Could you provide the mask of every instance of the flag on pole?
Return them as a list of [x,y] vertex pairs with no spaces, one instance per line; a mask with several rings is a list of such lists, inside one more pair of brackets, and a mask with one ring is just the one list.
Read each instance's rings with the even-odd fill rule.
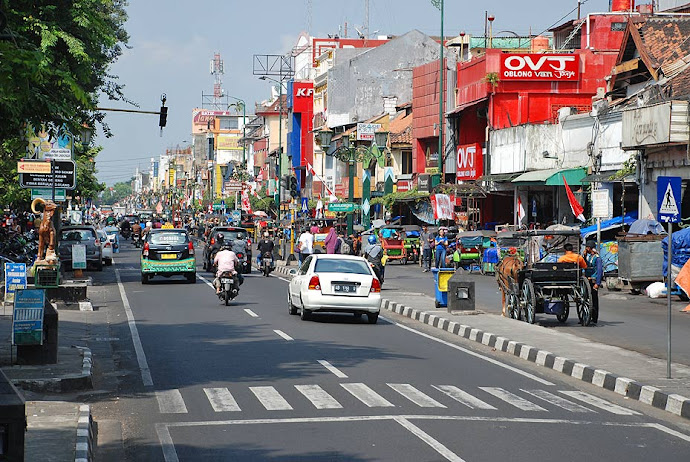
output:
[[518,223],[519,225],[525,217],[526,213],[521,201],[521,199],[518,195],[517,209],[517,213]]
[[584,208],[580,204],[575,197],[566,180],[564,175],[562,175],[563,181],[572,212],[575,217],[584,223],[586,220],[583,214]]

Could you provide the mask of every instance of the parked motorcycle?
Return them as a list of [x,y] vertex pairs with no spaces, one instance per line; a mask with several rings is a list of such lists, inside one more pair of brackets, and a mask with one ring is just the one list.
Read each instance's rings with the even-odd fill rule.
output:
[[261,256],[261,262],[260,269],[262,273],[265,277],[268,277],[273,269],[272,256],[271,252],[264,252]]
[[218,294],[219,299],[224,302],[227,307],[230,301],[234,299],[239,293],[239,283],[238,278],[229,272],[223,272],[220,276],[220,286],[221,290]]

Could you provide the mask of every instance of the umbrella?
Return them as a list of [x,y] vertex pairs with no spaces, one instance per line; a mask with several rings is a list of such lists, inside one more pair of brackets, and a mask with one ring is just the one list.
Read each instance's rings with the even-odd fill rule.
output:
[[255,213],[254,211],[254,216],[263,217],[265,218],[268,217],[267,213],[263,211],[256,211]]
[[377,229],[383,226],[385,226],[385,221],[380,219],[377,219],[372,221],[372,226]]

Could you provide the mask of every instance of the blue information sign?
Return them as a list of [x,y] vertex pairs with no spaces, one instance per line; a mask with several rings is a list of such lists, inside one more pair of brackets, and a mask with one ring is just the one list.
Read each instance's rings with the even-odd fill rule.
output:
[[301,210],[303,213],[307,213],[309,210],[308,204],[309,200],[307,197],[302,197],[301,200]]
[[26,263],[5,263],[5,302],[13,302],[16,290],[26,288],[27,284]]
[[233,210],[232,213],[232,220],[237,223],[239,223],[241,220],[241,211],[239,210]]
[[43,321],[45,301],[45,290],[41,289],[21,289],[16,291],[13,314],[12,343],[15,345],[42,345],[43,341]]
[[680,222],[681,181],[681,177],[670,177],[660,176],[657,180],[657,192],[658,222],[675,223]]

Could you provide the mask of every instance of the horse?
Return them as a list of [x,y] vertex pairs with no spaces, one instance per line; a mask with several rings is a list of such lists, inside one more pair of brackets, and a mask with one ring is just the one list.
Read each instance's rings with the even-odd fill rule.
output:
[[496,265],[495,269],[497,282],[502,294],[502,316],[506,317],[506,291],[512,291],[517,285],[519,272],[524,266],[523,262],[517,255],[513,254],[505,257]]
[[43,203],[43,216],[38,231],[39,242],[38,246],[37,261],[52,259],[52,260],[56,259],[55,254],[55,237],[56,231],[52,221],[57,205],[53,202],[49,200],[47,201],[41,198],[35,198],[31,204],[31,209],[33,213],[38,214],[39,212],[36,208],[37,203]]

